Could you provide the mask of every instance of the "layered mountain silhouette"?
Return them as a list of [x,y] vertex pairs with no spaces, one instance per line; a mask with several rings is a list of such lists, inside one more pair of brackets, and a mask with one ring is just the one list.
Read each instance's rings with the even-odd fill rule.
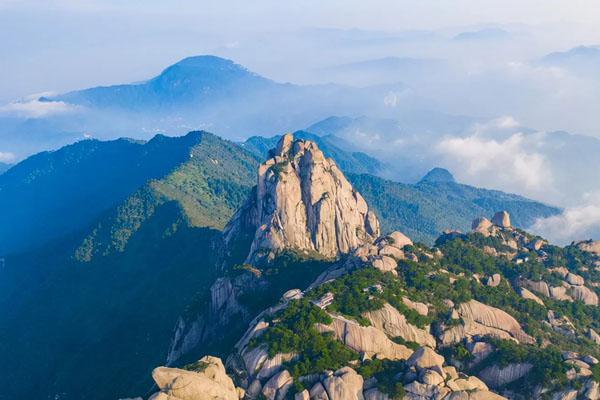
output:
[[[395,84],[360,88],[334,84],[312,85],[299,85],[277,82],[260,76],[229,60],[213,56],[197,56],[184,59],[168,67],[157,76],[142,82],[84,89],[50,97],[41,97],[38,101],[59,105],[64,112],[36,118],[0,117],[0,147],[21,156],[67,144],[86,135],[107,140],[122,135],[145,139],[157,132],[186,132],[196,129],[207,129],[232,140],[259,134],[275,134],[299,129],[331,115],[372,111],[377,115],[394,114],[394,107],[385,104],[385,98],[403,90],[403,85]],[[410,108],[413,103],[405,95],[402,101]]]

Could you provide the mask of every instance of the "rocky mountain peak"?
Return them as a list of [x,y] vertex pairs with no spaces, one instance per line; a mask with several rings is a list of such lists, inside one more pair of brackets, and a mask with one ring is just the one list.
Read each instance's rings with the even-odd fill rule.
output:
[[352,251],[364,244],[373,242],[379,235],[379,222],[361,195],[354,189],[332,159],[326,158],[315,142],[296,139],[290,134],[285,134],[279,141],[276,147],[269,152],[270,157],[258,167],[257,186],[245,205],[233,218],[225,229],[226,242],[231,242],[239,233],[250,230],[254,234],[246,262],[252,264],[264,258],[269,259],[282,250],[292,250],[307,254],[314,252],[326,258],[333,258]]

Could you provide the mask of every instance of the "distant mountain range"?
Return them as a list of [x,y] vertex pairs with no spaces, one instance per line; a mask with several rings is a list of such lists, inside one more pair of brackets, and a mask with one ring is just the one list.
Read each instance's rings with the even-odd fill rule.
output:
[[159,75],[144,82],[85,89],[57,95],[37,98],[24,105],[45,110],[45,114],[31,118],[4,114],[0,116],[0,149],[14,153],[19,156],[59,147],[86,136],[102,139],[124,136],[146,138],[158,132],[181,133],[197,129],[206,129],[231,139],[240,139],[255,135],[269,135],[303,128],[314,122],[335,114],[352,115],[363,113],[385,116],[393,115],[400,104],[411,110],[419,102],[406,92],[400,99],[397,95],[405,90],[403,84],[394,84],[361,88],[334,84],[314,85],[299,85],[277,82],[260,76],[229,60],[213,56],[188,57],[167,68]]
[[538,62],[543,65],[561,67],[571,71],[576,74],[581,74],[592,77],[598,77],[598,71],[600,71],[600,46],[580,46],[561,52],[553,52],[541,58]]

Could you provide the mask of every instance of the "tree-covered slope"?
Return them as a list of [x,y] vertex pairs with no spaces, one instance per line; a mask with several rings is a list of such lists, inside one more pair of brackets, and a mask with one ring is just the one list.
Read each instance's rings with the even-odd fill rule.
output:
[[[183,211],[175,201],[158,205],[155,211],[131,237],[125,250],[84,264],[75,261],[67,250],[72,243],[54,242],[37,251],[6,257],[0,285],[0,324],[3,328],[3,339],[0,345],[0,358],[11,361],[6,366],[0,379],[3,389],[0,398],[63,399],[95,399],[118,398],[123,395],[147,392],[153,386],[147,377],[152,365],[164,362],[177,317],[198,294],[207,290],[216,277],[220,232],[213,229],[189,227]],[[121,378],[125,372],[133,379],[129,383]]]
[[482,189],[445,180],[423,180],[414,185],[404,184],[369,175],[360,175],[350,174],[349,178],[354,186],[363,196],[379,217],[383,232],[400,230],[416,240],[431,244],[443,230],[449,229],[468,230],[473,219],[480,215],[489,215],[498,209],[508,210],[512,215],[515,226],[525,228],[531,226],[536,219],[550,216],[559,213],[559,209],[516,195],[494,190]]
[[[177,318],[195,298],[206,296],[209,287],[219,275],[219,260],[222,249],[220,230],[245,198],[254,184],[257,161],[253,155],[232,143],[205,132],[194,132],[180,139],[159,138],[164,143],[157,153],[166,158],[172,157],[170,143],[186,140],[185,152],[178,164],[162,176],[146,181],[82,229],[44,244],[33,250],[5,256],[0,285],[0,326],[4,327],[0,356],[3,360],[18,360],[0,379],[4,394],[9,398],[105,399],[146,392],[152,385],[148,377],[151,366],[165,361]],[[123,167],[119,174],[125,174],[135,165]],[[133,381],[123,380],[125,371]]]
[[81,141],[55,151],[40,153],[21,162],[0,176],[0,255],[42,244],[48,240],[80,230],[117,202],[123,199],[149,179],[160,178],[177,165],[189,158],[188,151],[194,140],[193,136],[174,138],[157,136],[147,143],[125,139],[104,142],[93,140]]
[[115,251],[123,251],[131,235],[142,226],[147,219],[152,216],[158,206],[170,201],[175,201],[181,208],[187,224],[192,227],[209,227],[221,230],[232,215],[245,199],[255,182],[255,171],[258,161],[254,156],[232,143],[205,132],[192,134],[198,139],[195,145],[190,147],[188,159],[162,178],[151,180],[105,214],[102,218],[85,237],[76,252],[76,259],[87,262],[96,255],[105,255]]

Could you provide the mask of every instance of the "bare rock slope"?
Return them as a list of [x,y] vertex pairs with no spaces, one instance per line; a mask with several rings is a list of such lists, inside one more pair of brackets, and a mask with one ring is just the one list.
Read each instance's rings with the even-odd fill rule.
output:
[[235,240],[240,232],[249,231],[253,232],[253,237],[246,263],[253,264],[265,258],[270,259],[280,251],[286,249],[291,249],[307,254],[314,252],[326,258],[335,258],[340,254],[349,253],[363,244],[371,242],[379,236],[379,222],[361,195],[353,188],[332,159],[326,158],[314,142],[294,139],[290,133],[281,138],[276,148],[270,152],[271,157],[259,166],[256,189],[249,198],[246,204],[234,217],[225,229],[225,237],[228,242]]

